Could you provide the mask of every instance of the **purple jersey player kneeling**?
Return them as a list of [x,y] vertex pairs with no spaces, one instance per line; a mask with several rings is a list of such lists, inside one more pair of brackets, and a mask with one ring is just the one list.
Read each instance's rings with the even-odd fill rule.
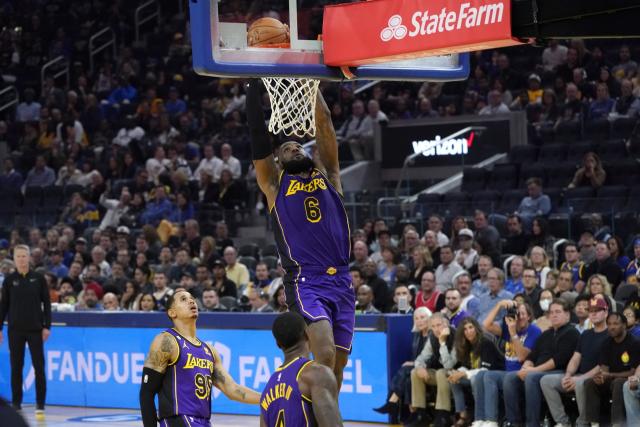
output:
[[285,357],[283,365],[274,372],[263,391],[260,404],[261,412],[260,427],[283,427],[287,426],[304,427],[338,427],[343,426],[337,404],[338,390],[336,380],[329,368],[309,360],[309,344],[305,320],[296,312],[287,312],[277,317],[273,325],[272,332],[278,346],[283,352]]
[[[245,403],[255,404],[259,403],[260,394],[235,382],[224,368],[218,353],[214,348],[196,337],[196,321],[198,317],[198,309],[194,298],[186,290],[178,290],[167,300],[167,314],[174,324],[173,328],[164,331],[155,337],[144,363],[142,382],[140,392],[140,404],[144,427],[157,427],[158,421],[162,427],[209,427],[211,412],[211,394],[213,386],[217,387],[230,399]],[[158,393],[159,417],[156,413],[154,397]]]
[[247,88],[246,110],[251,136],[252,156],[258,184],[265,195],[272,220],[276,242],[283,267],[286,272],[284,279],[286,302],[289,309],[302,315],[307,323],[311,350],[315,360],[333,370],[340,390],[344,368],[351,350],[355,319],[355,295],[348,266],[350,255],[350,234],[347,215],[343,205],[336,137],[330,114],[322,95],[318,92],[316,103],[316,129],[317,159],[311,159],[299,143],[291,141],[283,143],[277,150],[277,162],[273,153],[263,115],[259,80],[252,80]]

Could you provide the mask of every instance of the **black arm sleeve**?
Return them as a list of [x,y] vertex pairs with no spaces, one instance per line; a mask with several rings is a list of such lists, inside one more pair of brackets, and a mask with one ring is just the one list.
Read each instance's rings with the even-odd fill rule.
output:
[[41,298],[43,310],[43,328],[51,329],[51,304],[49,291],[47,283],[45,278],[42,275],[40,279],[41,287]]
[[154,398],[161,388],[164,375],[150,368],[144,367],[143,369],[141,386],[139,396],[139,400],[142,418],[144,427],[157,427],[158,418],[157,417]]
[[252,155],[252,160],[260,160],[267,157],[273,153],[271,146],[270,139],[266,125],[262,108],[262,103],[260,90],[261,84],[260,79],[252,79],[247,86],[246,105],[246,111],[250,135]]

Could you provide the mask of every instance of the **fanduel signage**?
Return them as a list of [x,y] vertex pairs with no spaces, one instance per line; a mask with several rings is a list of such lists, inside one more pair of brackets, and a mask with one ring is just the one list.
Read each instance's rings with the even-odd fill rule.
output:
[[[140,328],[55,327],[45,346],[45,368],[47,380],[47,404],[138,409],[139,388],[145,355],[153,338],[162,329]],[[386,335],[382,332],[356,332],[354,339],[353,351],[344,372],[344,380],[340,395],[340,406],[344,419],[386,423],[387,417],[372,411],[372,402],[382,402],[387,398],[387,374]],[[263,389],[271,375],[282,364],[283,356],[275,344],[270,330],[223,330],[199,329],[199,337],[213,345],[219,353],[224,366],[238,383],[259,391]],[[229,400],[216,388],[213,393],[213,411],[221,413],[258,415],[259,405],[246,405]],[[8,340],[4,340],[0,348],[0,396],[11,398]],[[35,383],[29,353],[26,352],[24,374],[25,403],[33,403],[35,395]]]

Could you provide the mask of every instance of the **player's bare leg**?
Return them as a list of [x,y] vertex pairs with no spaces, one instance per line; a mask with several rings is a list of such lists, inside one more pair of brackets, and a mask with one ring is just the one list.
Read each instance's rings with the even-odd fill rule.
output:
[[326,320],[322,320],[309,324],[307,328],[307,332],[309,337],[311,351],[313,354],[314,360],[328,367],[334,371],[338,385],[339,391],[342,383],[344,366],[348,357],[345,352],[340,351],[336,351],[335,343],[333,337],[333,331],[330,323]]

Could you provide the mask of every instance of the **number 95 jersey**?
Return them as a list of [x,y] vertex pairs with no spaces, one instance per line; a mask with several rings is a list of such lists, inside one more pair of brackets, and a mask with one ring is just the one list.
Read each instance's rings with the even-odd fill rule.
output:
[[212,377],[215,361],[212,353],[207,344],[199,340],[199,344],[194,344],[182,336],[174,329],[168,329],[164,331],[174,337],[179,347],[179,355],[175,361],[171,361],[165,373],[160,393],[158,394],[160,419],[186,415],[200,418],[209,419],[211,415],[211,390],[213,383]]
[[348,266],[350,255],[350,232],[346,213],[341,196],[335,189],[324,174],[314,168],[309,178],[304,178],[298,175],[281,174],[279,190],[271,214],[273,221],[275,237],[283,267],[287,272],[291,273],[302,267],[336,268],[340,266]]

